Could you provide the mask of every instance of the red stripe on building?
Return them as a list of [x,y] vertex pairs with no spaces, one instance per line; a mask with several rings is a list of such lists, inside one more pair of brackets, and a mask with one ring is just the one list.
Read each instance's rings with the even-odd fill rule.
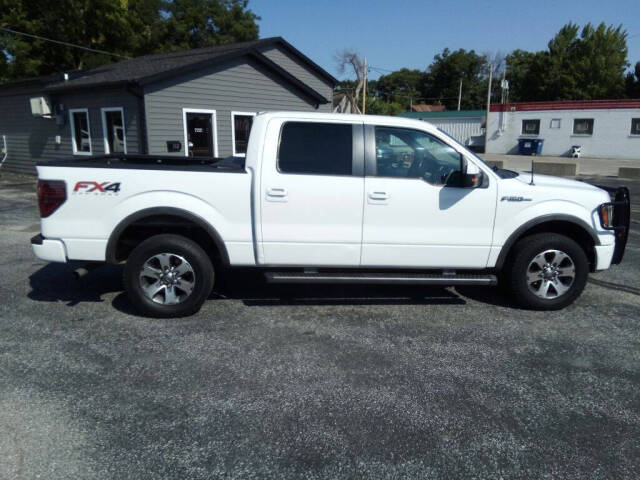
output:
[[570,110],[614,109],[640,109],[640,99],[619,99],[617,100],[595,100],[573,101],[524,102],[501,104],[494,104],[490,106],[490,112],[528,111]]

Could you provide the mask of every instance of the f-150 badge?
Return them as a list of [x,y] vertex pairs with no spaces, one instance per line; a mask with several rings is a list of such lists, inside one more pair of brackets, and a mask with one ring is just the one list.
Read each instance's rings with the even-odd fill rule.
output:
[[73,194],[84,194],[105,195],[109,195],[118,194],[120,190],[120,182],[110,183],[112,182],[100,182],[102,183],[91,181],[80,181],[75,184],[75,186],[73,190]]
[[527,198],[520,196],[503,196],[500,201],[517,202],[525,202],[532,201],[532,198]]

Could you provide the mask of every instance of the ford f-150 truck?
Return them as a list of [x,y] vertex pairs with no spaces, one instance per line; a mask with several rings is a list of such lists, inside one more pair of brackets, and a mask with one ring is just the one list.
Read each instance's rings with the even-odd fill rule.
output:
[[133,304],[147,316],[180,317],[196,312],[213,290],[214,278],[232,267],[262,268],[268,282],[452,285],[494,285],[501,282],[525,308],[560,309],[574,301],[582,292],[589,272],[606,269],[622,260],[630,222],[629,191],[623,187],[609,191],[578,181],[493,168],[445,133],[427,123],[403,118],[293,112],[272,112],[255,115],[245,158],[214,159],[169,156],[117,155],[38,164],[38,198],[41,217],[41,234],[31,239],[36,257],[53,262],[79,261],[124,264],[124,287]]

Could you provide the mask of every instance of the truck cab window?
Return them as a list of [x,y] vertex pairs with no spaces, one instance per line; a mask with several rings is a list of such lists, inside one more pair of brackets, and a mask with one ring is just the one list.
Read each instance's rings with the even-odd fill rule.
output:
[[286,122],[282,128],[278,156],[278,168],[280,172],[285,173],[320,175],[352,175],[352,125],[348,124],[317,123],[307,122]]
[[447,179],[455,172],[459,172],[461,167],[460,154],[450,146],[433,136],[421,131],[401,128],[385,127],[375,127],[377,177],[381,176],[405,178],[421,178],[431,184],[436,185],[444,185]]

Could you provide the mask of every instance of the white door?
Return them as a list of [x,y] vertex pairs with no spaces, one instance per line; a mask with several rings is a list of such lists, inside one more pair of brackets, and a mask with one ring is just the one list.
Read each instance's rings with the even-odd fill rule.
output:
[[270,265],[325,266],[358,266],[360,261],[362,228],[363,194],[364,190],[362,126],[349,123],[330,123],[272,120],[267,138],[263,158],[261,174],[261,230],[262,263]]
[[[375,126],[375,135],[368,135],[371,142],[375,141],[375,161],[366,160],[375,166],[375,172],[367,172],[365,183],[365,197],[363,229],[362,266],[393,266],[429,268],[463,267],[472,268],[485,268],[491,246],[496,204],[496,184],[485,179],[484,185],[464,189],[460,185],[460,154],[445,142],[425,132],[403,128]],[[473,163],[468,163],[468,168],[481,172]]]

